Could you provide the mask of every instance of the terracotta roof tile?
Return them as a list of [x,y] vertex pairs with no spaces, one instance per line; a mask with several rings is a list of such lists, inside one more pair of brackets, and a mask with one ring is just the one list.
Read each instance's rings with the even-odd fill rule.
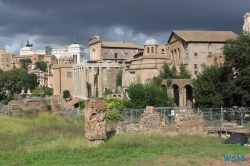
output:
[[227,39],[232,38],[236,38],[238,35],[231,31],[184,31],[174,30],[173,33],[174,33],[178,36],[184,40],[188,42],[221,42],[225,42]]
[[124,48],[135,48],[142,49],[145,47],[135,45],[134,43],[126,42],[122,43],[124,42],[102,42],[102,47],[111,47],[115,48],[113,47]]

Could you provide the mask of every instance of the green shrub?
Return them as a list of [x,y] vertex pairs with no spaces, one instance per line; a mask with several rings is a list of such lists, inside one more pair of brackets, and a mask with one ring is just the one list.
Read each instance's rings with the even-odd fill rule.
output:
[[104,93],[104,95],[113,94],[112,90],[110,89],[106,89]]
[[78,101],[79,108],[81,109],[85,107],[85,101],[83,100],[79,100],[81,101]]
[[114,110],[107,110],[106,114],[105,119],[108,124],[116,123],[124,120],[122,116],[120,115],[118,111]]
[[105,101],[106,105],[106,108],[109,109],[121,109],[125,108],[124,103],[125,102],[121,99],[117,98],[112,98],[110,99],[103,99],[101,100]]

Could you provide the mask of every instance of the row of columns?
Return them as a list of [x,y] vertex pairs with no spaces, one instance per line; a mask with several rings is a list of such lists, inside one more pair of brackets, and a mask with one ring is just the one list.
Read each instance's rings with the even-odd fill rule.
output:
[[[85,99],[87,99],[90,97],[98,97],[102,97],[102,67],[99,67],[95,69],[95,67],[88,67],[90,68],[85,67],[81,67],[73,70],[73,96]],[[98,96],[97,96],[96,91],[97,88],[98,92]],[[89,95],[89,91],[91,89],[90,93]],[[96,81],[95,78],[98,78]],[[88,86],[89,83],[89,88]]]

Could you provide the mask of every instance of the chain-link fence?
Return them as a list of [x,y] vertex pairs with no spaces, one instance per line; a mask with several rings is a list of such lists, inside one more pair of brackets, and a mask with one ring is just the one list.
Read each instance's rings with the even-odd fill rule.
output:
[[[160,115],[161,121],[167,126],[172,126],[173,124],[175,115],[182,114],[186,114],[193,113],[192,109],[188,108],[174,107],[156,107],[155,106],[154,111],[159,113]],[[123,117],[125,121],[129,122],[130,124],[135,123],[139,123],[140,117],[140,115],[144,113],[147,110],[145,109],[140,109],[128,108],[124,108],[126,109],[122,109],[118,110],[119,114]]]
[[[173,124],[175,116],[181,114],[186,114],[193,113],[202,116],[206,123],[206,128],[211,128],[222,127],[226,123],[234,123],[238,126],[243,126],[246,128],[250,128],[250,107],[242,107],[226,108],[220,107],[222,108],[200,108],[192,109],[184,107],[183,108],[179,107],[154,107],[154,111],[159,113],[162,122],[167,126],[171,127]],[[125,108],[117,110],[124,120],[130,123],[139,123],[140,119],[140,115],[144,113],[146,109]],[[70,115],[74,119],[80,121],[84,121],[84,111],[77,108],[73,109],[68,108],[64,108],[61,112],[57,112],[66,115]],[[15,106],[7,106],[1,105],[0,112],[2,114],[9,115]],[[19,111],[19,109],[16,110]]]
[[75,109],[71,108],[65,108],[61,111],[63,112],[58,112],[64,115],[72,116],[70,117],[75,120],[84,122],[84,109],[80,110],[79,108],[73,108]]
[[224,128],[225,124],[231,126],[228,128],[234,129],[246,127],[244,128],[250,128],[250,108],[248,107],[240,107],[230,108],[226,108],[220,107],[222,108],[198,108],[193,111],[195,112],[202,116],[206,123],[206,128],[210,130],[215,130],[220,127]]

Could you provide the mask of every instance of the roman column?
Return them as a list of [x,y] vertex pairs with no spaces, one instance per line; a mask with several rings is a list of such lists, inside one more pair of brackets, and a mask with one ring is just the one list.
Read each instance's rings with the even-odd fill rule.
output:
[[102,83],[102,67],[103,66],[99,67],[99,78],[98,82],[99,80],[98,87],[98,94],[99,96],[97,97],[102,97],[103,90]]
[[95,97],[95,71],[94,67],[92,67],[92,71],[91,80],[91,97]]

